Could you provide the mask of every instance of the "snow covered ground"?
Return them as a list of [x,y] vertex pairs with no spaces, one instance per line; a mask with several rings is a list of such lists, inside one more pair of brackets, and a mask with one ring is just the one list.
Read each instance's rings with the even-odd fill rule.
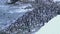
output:
[[60,34],[60,15],[58,15],[52,19],[46,24],[44,25],[46,26],[44,26],[37,32],[34,34]]
[[[33,7],[29,4],[25,4],[15,5],[5,5],[3,1],[5,0],[0,0],[0,30],[5,29],[7,27],[12,23],[14,23],[17,19],[23,15],[28,11],[32,11],[34,9],[32,8],[26,9],[29,7]],[[2,2],[3,2],[3,3],[2,4]]]
[[53,0],[54,2],[59,1],[60,1],[60,0]]

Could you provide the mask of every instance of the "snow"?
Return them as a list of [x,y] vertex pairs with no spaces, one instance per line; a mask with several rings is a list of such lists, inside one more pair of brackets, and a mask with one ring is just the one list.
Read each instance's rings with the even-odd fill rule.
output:
[[60,0],[53,0],[53,2],[59,2]]
[[44,25],[46,26],[44,26],[37,32],[34,34],[60,34],[60,15],[58,15],[52,19],[46,24]]
[[[33,9],[34,8],[24,9],[27,7],[33,7],[29,4],[25,4],[15,5],[5,5],[4,3],[6,2],[3,2],[4,0],[0,0],[1,4],[0,2],[0,30],[7,28],[10,24],[15,22],[18,18],[22,16],[28,11],[32,11]],[[2,1],[3,3],[2,5]]]

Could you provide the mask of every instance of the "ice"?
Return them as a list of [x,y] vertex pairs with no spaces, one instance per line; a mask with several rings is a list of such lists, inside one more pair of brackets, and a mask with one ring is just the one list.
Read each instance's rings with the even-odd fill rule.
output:
[[22,16],[28,11],[32,11],[33,9],[34,8],[24,9],[27,7],[33,7],[29,4],[26,4],[14,5],[11,4],[11,5],[6,4],[8,5],[5,4],[7,0],[0,0],[0,30],[7,28],[10,24],[15,22],[18,18]]
[[60,0],[54,0],[52,1],[56,2],[60,1]]

